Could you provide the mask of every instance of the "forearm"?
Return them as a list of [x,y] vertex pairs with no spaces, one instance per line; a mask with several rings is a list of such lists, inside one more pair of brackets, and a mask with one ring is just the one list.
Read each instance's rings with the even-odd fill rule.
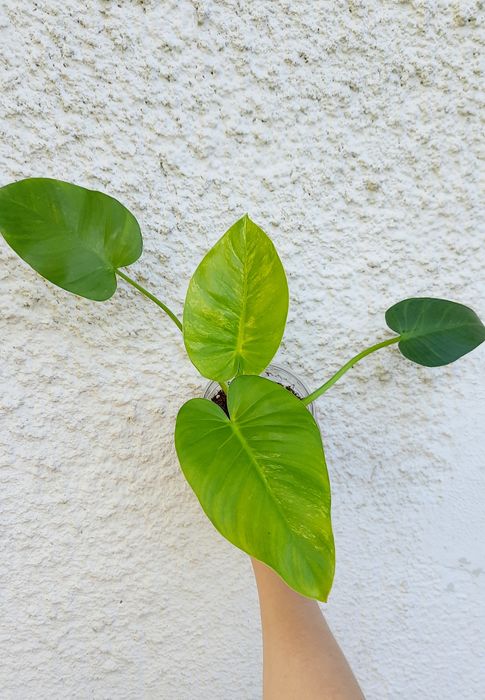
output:
[[257,560],[252,560],[259,595],[263,638],[263,700],[355,700],[363,700],[364,697],[346,660],[323,617],[317,602],[302,596],[289,588],[273,571]]

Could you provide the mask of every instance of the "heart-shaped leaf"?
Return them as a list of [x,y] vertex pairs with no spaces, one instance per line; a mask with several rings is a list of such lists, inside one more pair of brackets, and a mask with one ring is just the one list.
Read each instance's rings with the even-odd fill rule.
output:
[[29,178],[0,188],[0,230],[7,242],[19,256],[45,278],[68,291],[93,300],[105,300],[112,296],[116,289],[116,269],[130,264],[138,259],[142,251],[142,239],[139,226],[135,218],[120,202],[105,194],[61,181],[43,178]]
[[461,304],[441,299],[431,298],[410,298],[395,304],[386,313],[386,321],[389,327],[401,335],[398,347],[404,356],[419,364],[431,367],[449,364],[475,348],[485,340],[485,327],[473,310]]
[[179,410],[175,434],[176,449],[183,472],[209,518],[222,535],[238,547],[273,568],[295,590],[309,597],[326,600],[332,584],[335,554],[330,515],[330,489],[320,432],[312,416],[301,401],[281,386],[261,377],[241,375],[230,384],[228,395],[229,418],[217,405],[207,399],[191,399]]
[[232,226],[205,256],[190,281],[185,303],[183,324],[185,345],[191,360],[203,376],[218,381],[225,381],[239,374],[259,374],[269,364],[280,344],[284,329],[288,310],[288,288],[284,270],[273,244],[267,236],[247,215]]

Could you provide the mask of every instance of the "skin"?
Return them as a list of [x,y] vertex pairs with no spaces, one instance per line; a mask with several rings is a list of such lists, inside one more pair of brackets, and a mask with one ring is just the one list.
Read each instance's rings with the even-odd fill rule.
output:
[[263,640],[263,700],[342,700],[366,700],[350,667],[328,626],[316,601],[302,596],[289,588],[277,574],[261,562],[252,559],[259,597]]

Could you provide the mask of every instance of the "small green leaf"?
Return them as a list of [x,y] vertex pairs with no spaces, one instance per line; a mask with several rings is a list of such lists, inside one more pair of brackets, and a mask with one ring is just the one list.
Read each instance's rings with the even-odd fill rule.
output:
[[216,381],[225,381],[239,374],[259,374],[269,364],[280,344],[284,329],[288,310],[288,288],[284,270],[274,246],[268,237],[248,216],[244,216],[230,228],[206,255],[195,272],[190,282],[185,302],[183,324],[185,345],[190,358],[202,375]]
[[446,300],[431,298],[410,298],[395,304],[386,313],[386,321],[389,327],[401,335],[398,347],[404,356],[419,364],[431,367],[449,364],[479,346],[485,339],[485,327],[473,310],[461,304]]
[[112,296],[116,289],[116,269],[134,263],[142,253],[142,240],[139,226],[133,215],[120,203],[108,195],[65,182],[46,178],[29,178],[0,188],[0,231],[7,242],[20,257],[46,279],[68,291],[93,300],[105,300]]
[[177,452],[182,469],[208,517],[223,536],[239,548],[270,566],[295,590],[309,597],[326,600],[332,584],[335,554],[330,515],[330,489],[320,432],[312,416],[301,401],[281,386],[266,379],[254,376],[240,376],[229,385],[228,398],[230,420],[217,405],[207,399],[192,399],[182,406],[177,417],[175,440]]

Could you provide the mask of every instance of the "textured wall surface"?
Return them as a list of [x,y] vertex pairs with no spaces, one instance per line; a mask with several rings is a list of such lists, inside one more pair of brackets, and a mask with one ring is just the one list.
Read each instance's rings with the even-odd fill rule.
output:
[[[354,353],[387,335],[382,314],[389,305],[409,295],[435,295],[463,301],[485,316],[483,231],[480,227],[481,2],[379,2],[123,0],[4,0],[0,8],[0,184],[31,175],[56,177],[106,191],[124,202],[139,217],[146,251],[131,273],[180,312],[188,280],[202,254],[246,210],[272,237],[288,270],[292,306],[279,357],[314,388]],[[185,358],[179,333],[157,308],[122,283],[111,301],[101,304],[75,298],[40,279],[1,242],[0,688],[2,700],[82,699],[249,700],[260,698],[261,656],[258,603],[248,560],[213,531],[180,473],[171,441],[179,404],[202,391],[205,383]],[[484,422],[483,348],[450,367],[432,370],[412,366],[393,348],[367,359],[319,402],[319,413],[333,487],[333,516],[338,555],[336,583],[326,612],[370,700],[476,700],[484,689]]]

